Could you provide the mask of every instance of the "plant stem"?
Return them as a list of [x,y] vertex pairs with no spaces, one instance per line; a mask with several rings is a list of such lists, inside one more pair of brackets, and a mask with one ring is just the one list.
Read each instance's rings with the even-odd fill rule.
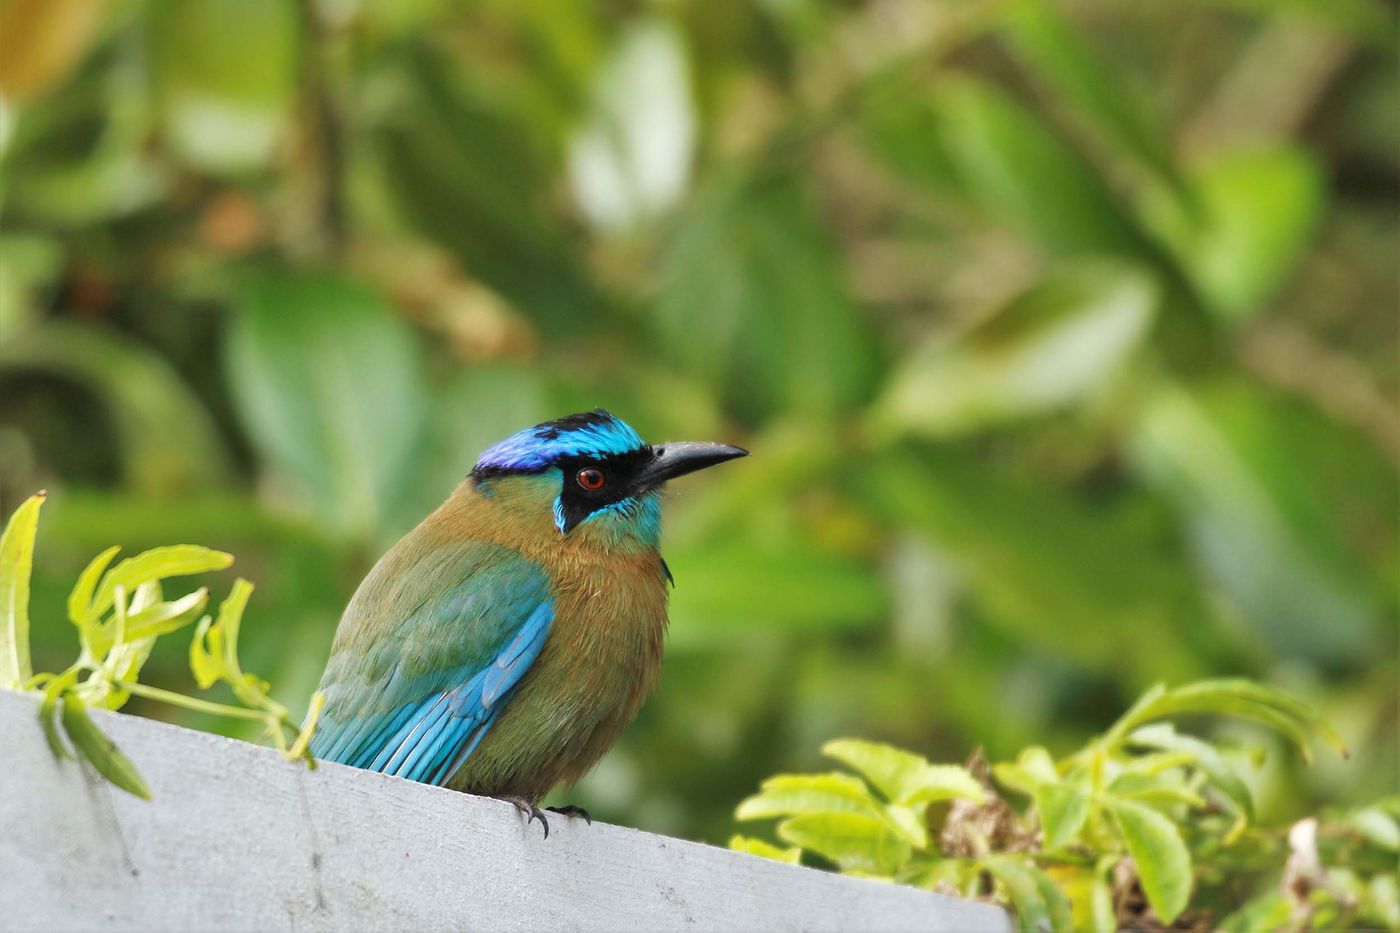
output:
[[135,695],[196,711],[256,721],[266,721],[270,718],[266,712],[202,700],[177,693],[134,682],[117,681],[115,685]]

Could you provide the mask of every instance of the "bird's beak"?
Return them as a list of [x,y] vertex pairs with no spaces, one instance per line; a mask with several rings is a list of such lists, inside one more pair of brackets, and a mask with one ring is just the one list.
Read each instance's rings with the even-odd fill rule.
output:
[[674,442],[652,447],[654,459],[644,467],[637,477],[638,484],[645,489],[653,488],[668,480],[737,458],[747,456],[748,451],[738,447],[708,442]]

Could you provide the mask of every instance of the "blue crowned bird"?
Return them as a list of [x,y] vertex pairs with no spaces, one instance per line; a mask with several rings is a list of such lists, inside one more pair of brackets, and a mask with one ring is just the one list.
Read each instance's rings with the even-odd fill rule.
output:
[[[555,786],[574,784],[611,748],[657,682],[667,621],[669,570],[659,552],[662,486],[669,480],[746,454],[746,450],[721,444],[688,442],[647,445],[629,425],[601,409],[529,427],[490,447],[443,504],[384,554],[363,581],[344,612],[320,686],[327,702],[310,747],[315,757],[468,792],[505,798],[549,829],[537,802]],[[586,816],[576,806],[559,811]]]

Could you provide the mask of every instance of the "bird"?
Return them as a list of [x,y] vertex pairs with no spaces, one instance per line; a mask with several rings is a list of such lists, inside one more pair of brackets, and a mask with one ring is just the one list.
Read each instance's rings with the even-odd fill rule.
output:
[[[325,701],[309,746],[312,757],[511,802],[530,821],[539,820],[547,839],[550,825],[538,804],[554,787],[571,785],[590,770],[619,738],[659,679],[672,575],[660,551],[661,493],[668,480],[747,455],[743,448],[703,441],[648,445],[630,425],[600,407],[525,428],[488,448],[444,502],[379,558],[352,596],[339,622],[319,689]],[[568,817],[591,818],[581,806],[550,808]]]

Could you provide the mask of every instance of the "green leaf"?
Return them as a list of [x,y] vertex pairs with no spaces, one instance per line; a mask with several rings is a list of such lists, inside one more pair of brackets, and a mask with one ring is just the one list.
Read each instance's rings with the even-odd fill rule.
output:
[[242,615],[254,586],[240,577],[235,582],[228,597],[221,603],[215,621],[205,617],[197,626],[190,647],[190,667],[201,689],[207,689],[220,680],[228,682],[240,700],[255,709],[268,691],[267,685],[255,676],[243,673],[238,657],[238,640]]
[[1155,686],[1112,726],[1103,741],[1110,747],[1122,741],[1139,725],[1163,717],[1191,713],[1229,715],[1254,720],[1278,731],[1294,742],[1305,759],[1311,760],[1310,740],[1318,735],[1345,755],[1346,750],[1338,735],[1310,706],[1280,690],[1241,678],[1221,678],[1194,682],[1169,690]]
[[1165,809],[1175,805],[1183,805],[1193,808],[1203,808],[1206,802],[1197,794],[1187,788],[1182,782],[1178,773],[1150,774],[1129,772],[1119,775],[1109,783],[1107,791],[1117,798],[1158,805],[1158,809]]
[[987,207],[1034,236],[1047,250],[1062,254],[1098,253],[1143,258],[1153,250],[1115,202],[1111,194],[1090,167],[1031,112],[1006,93],[976,79],[964,77],[944,81],[937,99],[945,148],[966,184]]
[[67,605],[69,619],[76,626],[84,626],[90,617],[90,609],[98,583],[111,561],[121,549],[115,545],[108,548],[95,557],[82,572],[68,598]]
[[911,92],[907,79],[901,74],[880,87],[881,75],[869,75],[870,91],[860,96],[859,128],[864,139],[875,156],[895,173],[936,196],[947,199],[955,195],[958,181],[955,168],[943,144],[939,109],[927,94]]
[[1257,933],[1262,930],[1285,930],[1294,924],[1294,906],[1279,890],[1271,890],[1248,902],[1238,910],[1224,918],[1219,925],[1220,933]]
[[1196,756],[1190,752],[1182,751],[1144,754],[1119,763],[1126,773],[1154,775],[1173,769],[1185,767],[1196,763]]
[[83,702],[71,693],[64,697],[62,717],[63,727],[78,752],[89,760],[100,773],[115,785],[142,799],[151,800],[151,792],[132,763],[105,734],[100,731],[91,719]]
[[[18,132],[6,132],[5,173],[0,182],[7,216],[25,216],[32,224],[5,223],[7,231],[42,230],[62,235],[149,207],[168,193],[170,177],[148,152],[149,118],[137,87],[103,79],[109,38],[105,34],[95,53],[86,62],[79,75],[64,83],[60,92],[23,109],[24,121],[13,120],[15,99],[6,94],[7,124]],[[5,4],[7,11],[44,11],[74,4],[44,4],[32,6]],[[21,41],[7,23],[0,27],[8,44]],[[7,330],[0,351],[8,351],[19,335]],[[16,58],[12,52],[4,57],[7,65]],[[78,1],[92,11],[91,3]]]
[[222,630],[214,630],[212,617],[206,616],[197,625],[191,642],[189,654],[189,663],[191,670],[200,689],[209,689],[223,677],[225,672],[222,647]]
[[0,537],[0,689],[21,690],[32,675],[29,635],[29,596],[34,548],[39,512],[47,495],[41,492],[25,500],[14,512]]
[[52,319],[0,340],[0,373],[38,371],[82,386],[99,403],[102,420],[114,432],[122,479],[126,487],[140,493],[167,497],[193,489],[209,489],[225,481],[230,475],[227,452],[204,402],[191,390],[165,357],[116,331],[94,325]]
[[196,545],[176,545],[154,548],[120,562],[110,569],[102,579],[92,600],[82,615],[83,623],[91,624],[103,617],[113,606],[116,590],[119,585],[132,594],[144,584],[172,577],[192,575],[225,569],[233,563],[233,555]]
[[1187,905],[1192,887],[1192,867],[1190,855],[1175,824],[1165,816],[1144,805],[1127,801],[1111,800],[1109,806],[1117,822],[1137,871],[1147,898],[1164,925],[1170,925]]
[[885,818],[908,843],[916,849],[926,849],[930,843],[926,816],[927,800],[914,805],[891,804],[880,808]]
[[1251,680],[1240,678],[1224,678],[1195,682],[1173,689],[1162,702],[1167,705],[1195,711],[1225,710],[1236,700],[1271,708],[1313,729],[1326,741],[1340,751],[1345,752],[1345,747],[1340,737],[1312,706],[1285,691]]
[[295,8],[279,0],[154,0],[144,18],[149,30],[146,59],[160,106],[160,115],[167,140],[179,155],[199,169],[226,174],[242,172],[270,161],[289,123],[290,110],[296,102],[296,83],[301,29]]
[[1189,179],[1194,195],[1190,205],[1163,193],[1145,202],[1144,209],[1148,222],[1180,261],[1201,294],[1222,318],[1239,322],[1261,311],[1267,299],[1285,283],[1302,256],[1324,211],[1325,179],[1314,159],[1302,149],[1286,149],[1219,154],[1192,172]]
[[1157,294],[1151,279],[1133,266],[1086,261],[1053,274],[1013,300],[983,324],[951,342],[941,342],[910,355],[895,372],[872,417],[883,431],[908,432],[937,437],[956,434],[1010,420],[1062,408],[1084,398],[1109,381],[1146,337],[1153,317]]
[[1164,121],[1148,113],[1143,99],[1121,73],[1111,73],[1063,15],[1046,0],[1016,0],[1010,7],[1004,34],[1009,38],[1011,50],[1032,75],[1048,85],[1108,142],[1179,191],[1184,188],[1167,140],[1158,129]]
[[1400,852],[1400,819],[1377,806],[1372,806],[1355,811],[1346,818],[1346,822],[1358,831],[1371,843],[1389,852]]
[[[103,665],[105,670],[113,681],[134,681],[139,679],[139,672],[149,658],[156,642],[153,636],[136,641],[129,641],[112,649]],[[111,690],[102,698],[101,707],[113,710],[119,709],[130,699],[130,693],[126,690],[118,687]]]
[[1072,933],[1076,930],[1070,899],[1057,882],[1045,871],[1034,865],[1029,865],[1028,869],[1032,873],[1036,886],[1045,905],[1051,933]]
[[[1379,484],[1374,499],[1354,500],[1346,485],[1363,482],[1369,457],[1355,438],[1322,419],[1301,415],[1297,404],[1247,382],[1203,384],[1191,392],[1165,386],[1142,407],[1139,424],[1128,446],[1130,465],[1180,511],[1199,568],[1245,621],[1278,653],[1329,668],[1362,662],[1382,622],[1391,587],[1388,576],[1372,581],[1361,572],[1361,554],[1340,523],[1343,515],[1368,515],[1393,534],[1393,488]],[[1328,453],[1342,469],[1325,470],[1315,448],[1342,445]]]
[[129,616],[126,623],[126,635],[128,641],[152,638],[175,631],[191,623],[207,604],[208,592],[204,587],[176,600],[158,603],[141,610]]
[[1211,781],[1212,786],[1224,796],[1237,815],[1237,822],[1226,837],[1227,844],[1235,839],[1248,823],[1254,820],[1253,797],[1248,787],[1214,746],[1193,736],[1179,734],[1170,723],[1159,723],[1137,729],[1128,735],[1128,742],[1135,745],[1188,753]]
[[882,808],[886,817],[908,841],[921,848],[927,844],[927,829],[924,823],[926,804],[935,801],[963,798],[980,802],[984,800],[983,788],[965,768],[949,765],[931,765],[923,757],[885,744],[853,739],[839,739],[826,742],[822,748],[823,753],[844,763],[861,773],[884,794],[894,806]]
[[241,418],[266,462],[311,509],[323,528],[350,539],[365,539],[380,529],[389,508],[413,479],[413,458],[422,435],[426,405],[419,355],[411,333],[375,292],[330,271],[303,274],[280,269],[261,276],[246,289],[227,344],[228,373]]
[[62,741],[57,729],[57,705],[64,693],[77,683],[80,671],[75,668],[55,677],[46,684],[39,710],[39,719],[48,745],[57,760],[72,759],[73,755]]
[[980,865],[999,882],[1017,915],[1018,929],[1024,933],[1037,933],[1048,928],[1054,930],[1048,906],[1033,868],[1027,864],[1010,857],[993,857],[981,860]]
[[903,802],[922,786],[924,776],[931,764],[923,757],[887,744],[854,739],[837,739],[826,742],[821,749],[823,754],[842,762],[862,774],[892,802]]
[[[1030,650],[1088,665],[1124,664],[1136,675],[1191,677],[1220,650],[1221,630],[1188,563],[1163,549],[1155,533],[1128,516],[1150,503],[1137,501],[1124,512],[1098,507],[1000,458],[985,457],[949,444],[878,456],[853,478],[870,509],[890,524],[930,540],[940,550],[955,556],[961,585],[980,620]],[[1137,622],[1125,627],[1125,617]]]
[[1029,746],[1020,752],[1015,763],[997,763],[993,769],[993,775],[999,783],[1008,788],[1032,797],[1043,783],[1058,783],[1061,779],[1051,754],[1043,746]]
[[929,765],[913,777],[912,788],[897,802],[910,805],[961,798],[980,803],[985,800],[985,794],[981,784],[965,767],[954,765]]
[[876,816],[881,810],[864,782],[850,775],[835,772],[824,774],[780,774],[767,779],[762,783],[760,792],[742,801],[734,812],[737,820],[749,820],[816,812],[862,812]]
[[741,412],[756,416],[776,411],[815,417],[847,409],[867,399],[876,375],[876,346],[869,326],[849,296],[838,257],[807,192],[795,178],[720,178],[702,191],[677,230],[666,255],[654,319],[669,357]]
[[1082,829],[1088,817],[1090,802],[1088,794],[1078,787],[1058,782],[1047,782],[1040,785],[1035,794],[1036,807],[1039,814],[1043,830],[1043,849],[1048,850],[1058,849],[1068,844]]
[[1087,927],[1095,933],[1115,933],[1119,929],[1113,897],[1112,886],[1110,880],[1112,871],[1120,858],[1116,855],[1101,857],[1094,869],[1094,875],[1088,901],[1090,921]]
[[785,842],[813,852],[833,862],[844,870],[890,875],[909,860],[912,848],[886,821],[878,817],[857,813],[840,812],[802,814],[789,818],[778,826],[777,833]]
[[731,837],[728,842],[729,849],[794,865],[801,864],[801,850],[795,847],[781,848],[763,840],[736,834]]

